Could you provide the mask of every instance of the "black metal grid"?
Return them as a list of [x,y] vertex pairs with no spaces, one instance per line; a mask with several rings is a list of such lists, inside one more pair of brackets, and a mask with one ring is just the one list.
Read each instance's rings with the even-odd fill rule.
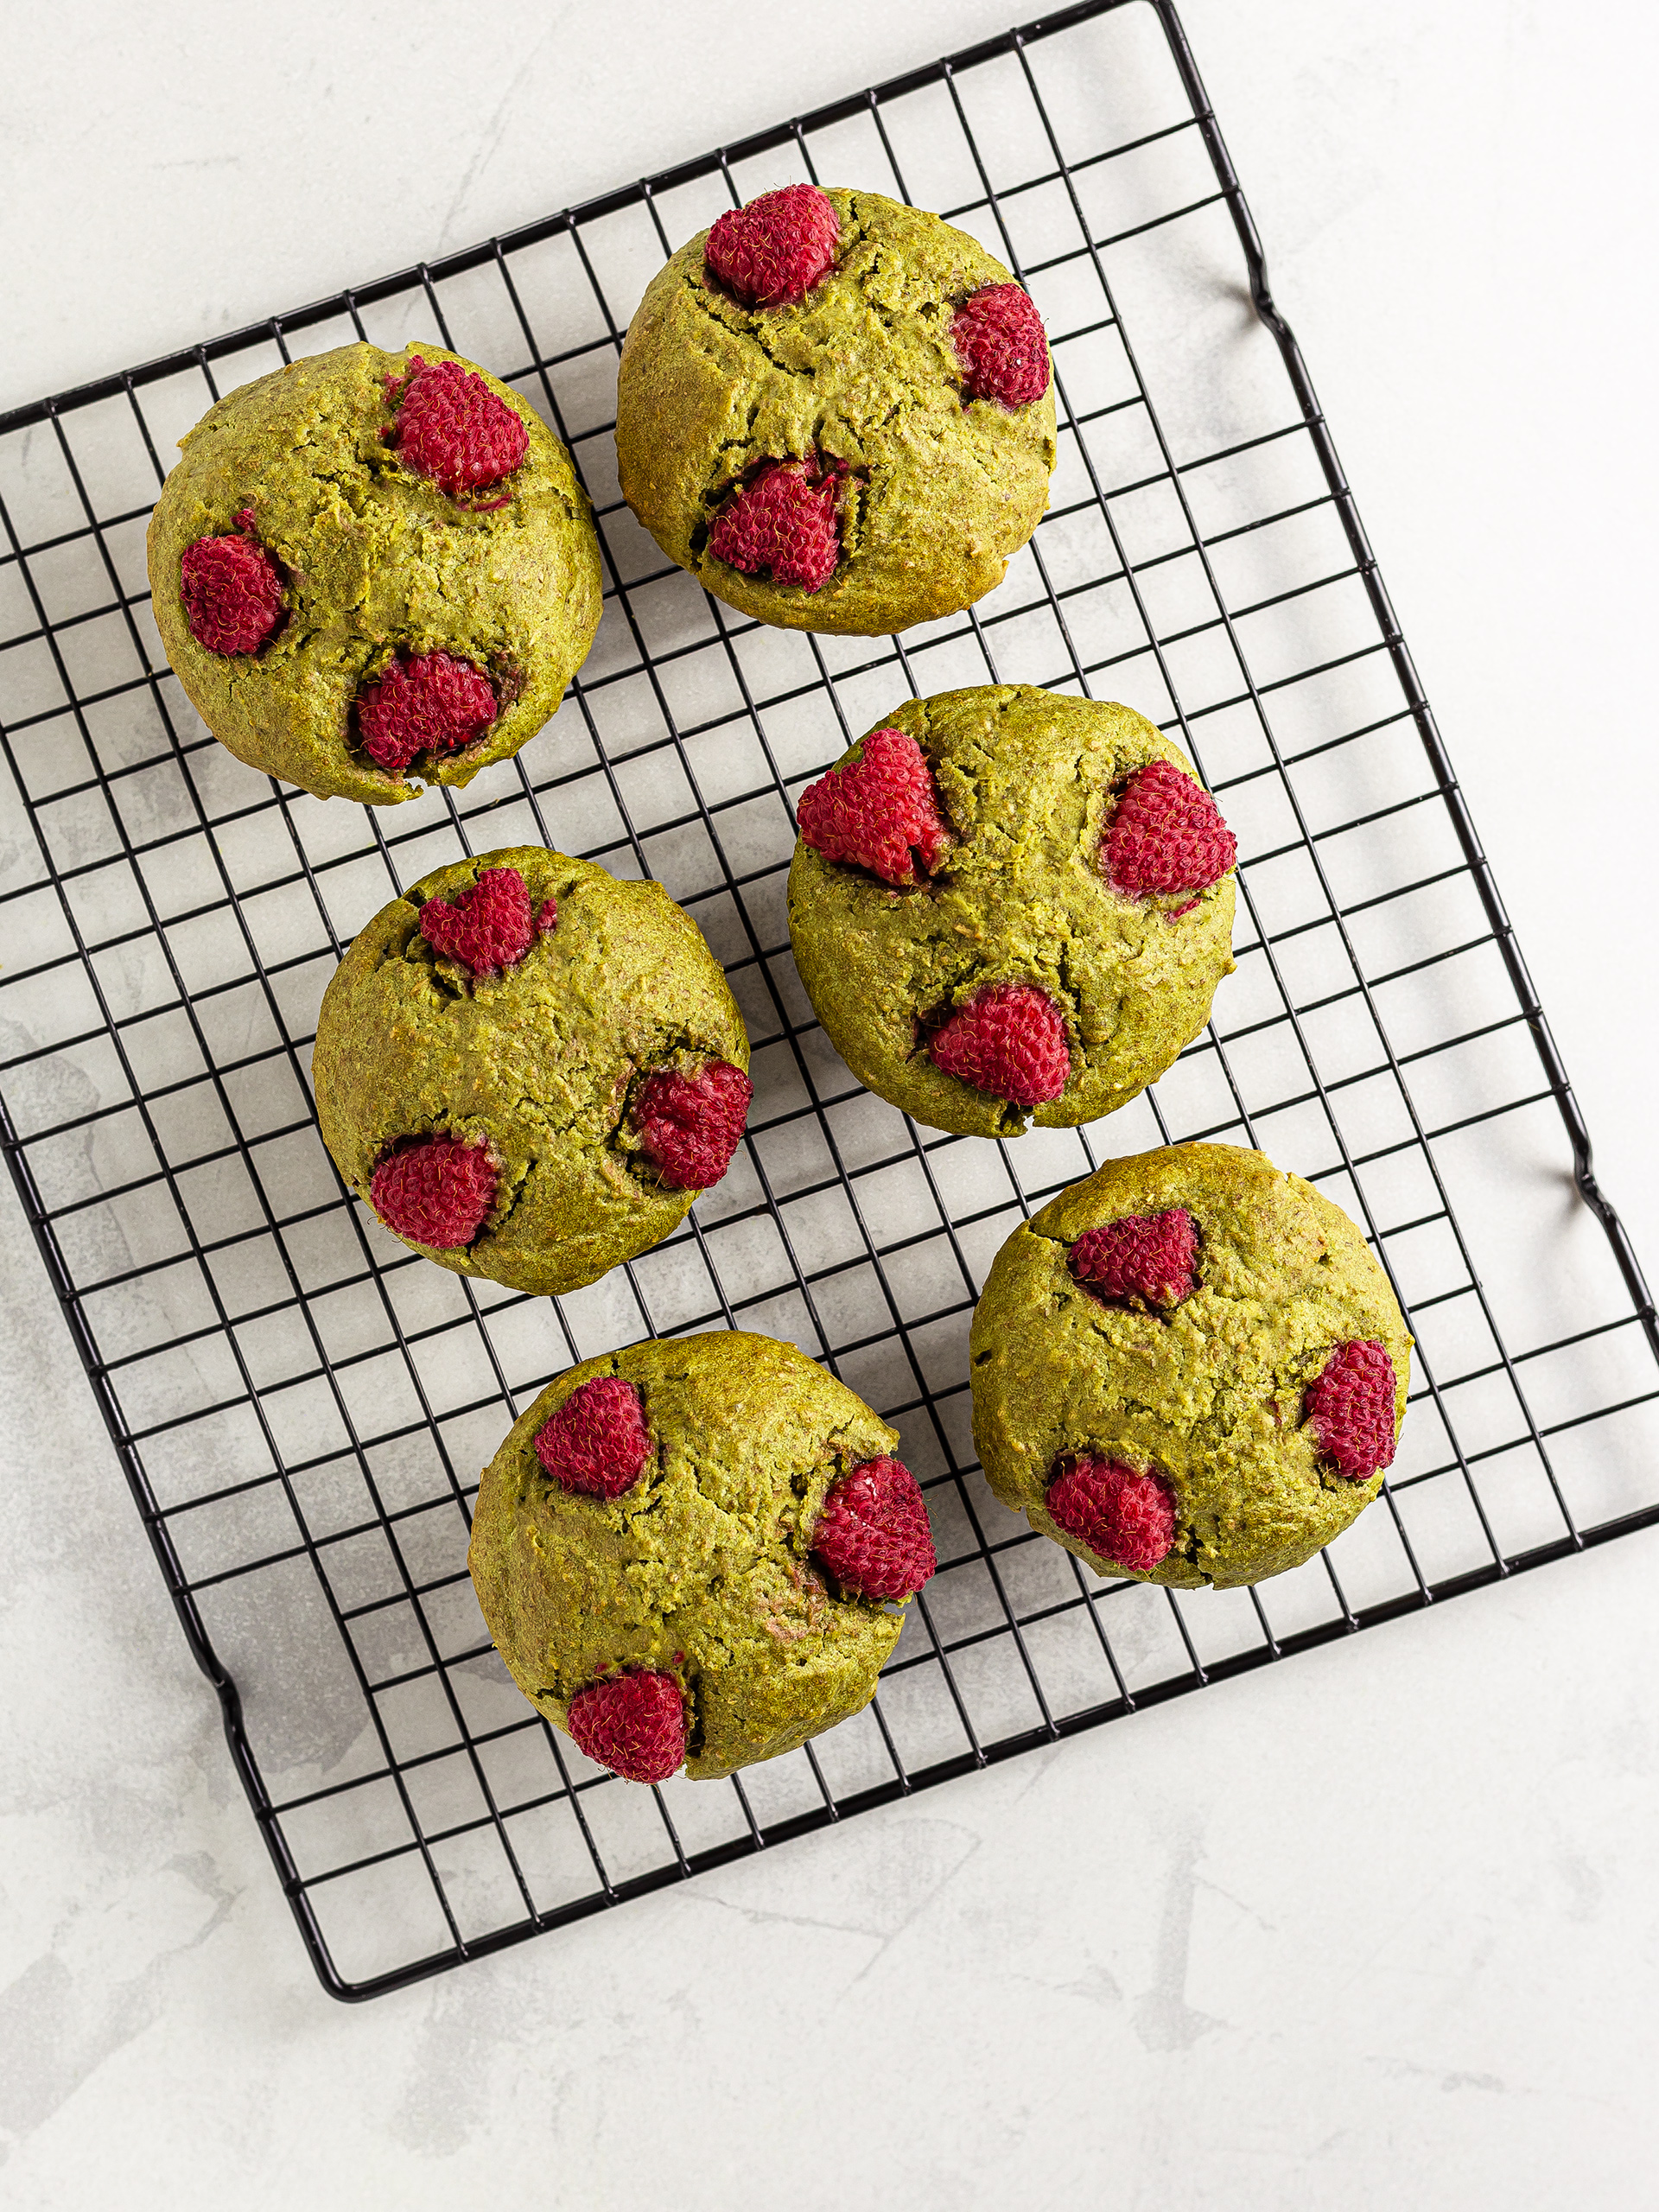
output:
[[[1634,1256],[1590,1175],[1586,1134],[1395,621],[1175,14],[1166,0],[1096,0],[517,234],[0,418],[1,1060],[7,1160],[310,1955],[334,1995],[362,1998],[913,1789],[1659,1518],[1651,1440],[1659,1338]],[[515,761],[394,811],[321,804],[241,768],[208,739],[164,664],[148,613],[142,537],[167,446],[213,396],[301,348],[434,335],[506,375],[567,438],[596,502],[609,579],[599,643],[560,715]],[[1207,1032],[1149,1096],[1096,1128],[995,1146],[921,1129],[857,1090],[814,1024],[790,961],[782,899],[795,791],[901,696],[995,677],[1125,697],[1174,731],[1220,795],[1242,843],[1238,965]],[[735,1322],[794,1338],[893,1418],[928,1492],[941,1561],[868,1716],[728,1785],[617,1785],[524,1707],[486,1640],[463,1567],[473,1473],[551,1372],[614,1342]],[[669,249],[730,201],[802,175],[889,188],[976,230],[1031,287],[1053,336],[1062,443],[1052,511],[999,592],[965,615],[886,642],[795,637],[742,621],[664,563],[617,499],[610,434],[615,355],[633,300]],[[964,1339],[977,1281],[1012,1223],[1098,1157],[1190,1135],[1255,1143],[1314,1179],[1367,1227],[1420,1338],[1412,1410],[1386,1499],[1321,1560],[1256,1592],[1185,1596],[1098,1580],[992,1501],[971,1459]],[[304,1069],[321,989],[351,932],[402,883],[461,852],[538,840],[664,880],[724,959],[753,1039],[757,1100],[740,1162],[674,1239],[590,1290],[555,1304],[462,1282],[409,1255],[344,1195],[314,1130]]]

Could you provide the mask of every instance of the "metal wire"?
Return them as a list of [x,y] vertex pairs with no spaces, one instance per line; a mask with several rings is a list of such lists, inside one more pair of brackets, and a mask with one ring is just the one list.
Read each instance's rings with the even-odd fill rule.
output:
[[[1168,0],[1095,0],[528,229],[0,418],[0,900],[10,955],[0,981],[0,1141],[41,1252],[311,1958],[332,1994],[364,1998],[907,1793],[1659,1519],[1651,1446],[1659,1332],[1634,1253],[1592,1175],[1588,1138],[1387,597],[1183,33]],[[506,374],[566,438],[594,499],[608,579],[599,643],[559,716],[515,761],[394,811],[322,806],[231,762],[189,710],[153,635],[141,550],[165,443],[219,393],[302,349],[433,335]],[[861,1092],[827,1046],[793,976],[781,898],[798,789],[900,696],[990,679],[1125,696],[1179,734],[1240,832],[1241,943],[1213,1024],[1153,1093],[1104,1125],[991,1146],[922,1129]],[[474,1471],[549,1375],[639,1335],[735,1325],[792,1337],[894,1420],[928,1493],[941,1560],[868,1716],[728,1785],[619,1786],[524,1708],[486,1641],[464,1571]],[[770,184],[823,173],[941,207],[1008,261],[1037,296],[1053,340],[1062,454],[1051,513],[999,592],[964,615],[888,641],[793,637],[741,620],[663,562],[616,495],[611,437],[615,360],[632,304],[664,254],[720,209]],[[1367,1230],[1419,1338],[1414,1404],[1386,1501],[1319,1561],[1258,1592],[1192,1597],[1099,1580],[998,1506],[975,1465],[966,1417],[966,1325],[986,1264],[1008,1227],[1103,1155],[1195,1135],[1256,1144],[1325,1186]],[[574,1298],[534,1302],[448,1276],[404,1252],[343,1192],[312,1124],[306,1064],[322,987],[355,927],[412,877],[461,853],[537,840],[663,881],[709,934],[749,1021],[758,1096],[740,1164],[668,1243]],[[1605,1234],[1588,1244],[1560,1201],[1564,1164]],[[1237,316],[1239,254],[1258,322]]]

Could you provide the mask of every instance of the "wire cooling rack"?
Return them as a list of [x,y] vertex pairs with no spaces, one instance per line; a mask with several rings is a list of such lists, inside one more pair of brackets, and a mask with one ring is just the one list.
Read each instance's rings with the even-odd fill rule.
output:
[[[1655,1313],[1623,1232],[1591,1180],[1586,1136],[1388,602],[1175,13],[1163,0],[1096,0],[578,210],[0,419],[1,1049],[7,1161],[305,1942],[333,1994],[363,1998],[934,1783],[1659,1518]],[[393,810],[321,804],[257,776],[213,744],[166,668],[143,588],[143,534],[172,443],[213,397],[289,358],[365,335],[389,346],[434,337],[508,377],[568,440],[596,504],[609,578],[597,645],[559,715],[516,760]],[[1175,732],[1220,796],[1241,842],[1238,972],[1219,991],[1214,1023],[1150,1095],[1101,1125],[995,1145],[921,1129],[856,1087],[813,1021],[789,955],[784,898],[794,792],[902,697],[992,677],[1123,698]],[[793,1338],[893,1419],[928,1494],[941,1563],[865,1716],[729,1783],[635,1788],[605,1777],[524,1705],[490,1648],[464,1569],[475,1472],[544,1380],[573,1360],[646,1334],[738,1324]],[[611,429],[620,333],[662,257],[728,204],[800,176],[874,187],[946,213],[1017,269],[1052,334],[1061,431],[1052,509],[1001,589],[967,614],[885,641],[813,639],[743,622],[663,562],[617,497]],[[1182,1595],[1096,1579],[995,1503],[971,1457],[965,1338],[977,1283],[1014,1223],[1100,1158],[1185,1136],[1255,1144],[1313,1179],[1366,1226],[1419,1338],[1413,1403],[1386,1497],[1322,1559],[1255,1592]],[[306,1064],[322,988],[351,933],[407,880],[465,852],[537,840],[665,883],[725,962],[754,1042],[755,1108],[734,1169],[666,1244],[574,1297],[539,1302],[464,1281],[409,1255],[343,1192],[313,1126]]]

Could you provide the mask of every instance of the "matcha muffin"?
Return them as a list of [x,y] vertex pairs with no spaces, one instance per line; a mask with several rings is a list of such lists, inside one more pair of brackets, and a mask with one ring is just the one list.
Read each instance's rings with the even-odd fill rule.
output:
[[1001,1501],[1101,1573],[1190,1588],[1246,1585],[1300,1565],[1344,1530],[1379,1492],[1405,1408],[1411,1340],[1384,1273],[1349,1217],[1300,1178],[1275,1168],[1260,1152],[1192,1142],[1111,1161],[1052,1200],[1001,1246],[976,1307],[970,1341],[974,1437],[988,1480]]
[[925,1506],[913,1477],[891,1455],[899,1438],[857,1397],[792,1346],[760,1335],[716,1332],[645,1343],[578,1364],[551,1382],[516,1426],[482,1476],[470,1544],[471,1577],[493,1638],[523,1693],[592,1758],[632,1781],[661,1782],[684,1764],[692,1778],[712,1778],[791,1750],[866,1707],[903,1624],[900,1607],[935,1570]]
[[1117,1109],[1162,1074],[1206,1021],[1217,982],[1230,971],[1236,842],[1181,754],[1149,721],[1127,708],[1020,687],[977,687],[906,702],[799,797],[799,838],[789,878],[789,921],[798,969],[830,1040],[861,1084],[925,1124],[963,1134],[1012,1136],[1028,1125],[1077,1125]]
[[239,760],[312,791],[386,804],[416,796],[419,782],[462,785],[485,765],[511,757],[554,713],[590,645],[600,615],[601,569],[589,507],[563,444],[517,393],[459,357],[427,345],[393,354],[362,342],[292,363],[221,398],[187,435],[155,508],[147,540],[152,605],[167,658],[208,728]]
[[436,869],[383,909],[356,937],[323,996],[312,1071],[321,1131],[343,1179],[397,1236],[444,1267],[538,1294],[573,1290],[661,1241],[730,1164],[751,1099],[747,1032],[723,976],[696,925],[656,883],[616,880],[600,867],[537,847],[496,852]]
[[1045,512],[1057,450],[1047,341],[1030,297],[973,238],[932,215],[872,193],[799,186],[761,196],[687,242],[654,278],[630,325],[620,362],[615,434],[622,493],[663,550],[727,603],[771,625],[876,635],[961,610],[995,588]]

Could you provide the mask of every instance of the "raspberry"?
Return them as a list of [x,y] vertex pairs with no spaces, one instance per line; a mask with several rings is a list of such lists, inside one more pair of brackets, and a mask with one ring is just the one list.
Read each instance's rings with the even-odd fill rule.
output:
[[859,759],[829,772],[801,793],[797,810],[801,838],[829,860],[855,863],[892,884],[911,884],[932,868],[950,843],[950,832],[938,808],[928,762],[915,739],[895,729],[883,728],[865,737]]
[[1005,983],[986,987],[956,1009],[930,1039],[927,1051],[938,1069],[982,1090],[1027,1109],[1061,1096],[1069,1077],[1070,1056],[1063,1016],[1052,1000],[1033,985]]
[[671,1189],[705,1189],[718,1182],[727,1172],[742,1133],[753,1089],[747,1076],[726,1061],[709,1061],[693,1077],[674,1071],[659,1071],[648,1077],[639,1091],[634,1111],[645,1153],[655,1163],[664,1185]]
[[423,753],[439,759],[460,753],[476,741],[496,718],[497,701],[489,679],[477,668],[442,651],[393,660],[378,680],[364,686],[357,696],[355,708],[362,749],[379,766],[396,776]]
[[1162,1477],[1096,1457],[1081,1455],[1065,1463],[1046,1491],[1046,1504],[1055,1523],[1108,1563],[1137,1573],[1154,1567],[1166,1557],[1174,1545],[1177,1516],[1173,1491]]
[[970,296],[957,311],[952,322],[952,342],[963,371],[963,390],[966,399],[992,398],[1011,410],[1042,397],[1050,381],[1050,356],[1041,319],[1027,293],[1016,283],[988,287]]
[[675,1677],[663,1673],[640,1670],[611,1676],[582,1688],[569,1703],[568,1726],[577,1745],[589,1758],[629,1781],[655,1783],[668,1779],[684,1761],[688,1739],[683,1694]]
[[550,897],[535,910],[523,875],[509,867],[482,870],[471,887],[448,899],[428,899],[420,911],[418,930],[435,950],[470,969],[475,978],[489,977],[513,966],[525,957],[536,936],[556,926],[556,901]]
[[775,584],[798,586],[812,594],[830,581],[840,557],[840,539],[836,512],[837,479],[833,471],[820,477],[813,461],[771,462],[734,493],[712,524],[708,540],[709,552],[747,575],[768,575]]
[[766,194],[717,219],[709,233],[704,250],[706,271],[747,308],[772,308],[798,302],[832,265],[839,242],[840,219],[831,201],[814,186],[798,185]]
[[812,1549],[843,1590],[871,1599],[903,1599],[922,1587],[935,1572],[937,1562],[926,1510],[918,1485],[908,1469],[893,1458],[881,1457],[864,1463],[832,1485],[812,1536]]
[[275,561],[251,533],[252,512],[245,511],[236,518],[238,534],[200,538],[186,548],[181,559],[181,598],[187,625],[194,639],[208,651],[226,656],[257,653],[279,627],[284,612],[283,580]]
[[1198,1243],[1194,1218],[1185,1210],[1175,1209],[1151,1216],[1122,1217],[1079,1237],[1071,1247],[1068,1263],[1074,1278],[1105,1303],[1124,1303],[1133,1300],[1149,1306],[1173,1306],[1191,1296],[1197,1288],[1196,1263]]
[[1131,899],[1153,893],[1201,892],[1225,874],[1236,861],[1236,842],[1208,791],[1167,760],[1155,760],[1131,775],[1114,813],[1101,855],[1103,871],[1114,888]]
[[548,1474],[565,1489],[609,1500],[620,1496],[636,1483],[652,1452],[652,1441],[638,1389],[622,1378],[612,1376],[592,1379],[575,1389],[535,1436],[535,1450]]
[[393,424],[385,435],[408,467],[431,480],[452,499],[492,486],[516,471],[524,461],[529,444],[526,425],[515,410],[488,387],[481,375],[454,361],[429,364],[417,355],[410,363]]
[[1305,1417],[1312,1425],[1319,1451],[1332,1461],[1337,1473],[1353,1481],[1366,1481],[1392,1462],[1395,1446],[1395,1376],[1391,1359],[1381,1344],[1353,1340],[1338,1347],[1305,1394]]
[[374,1170],[371,1184],[371,1203],[381,1220],[397,1234],[411,1242],[440,1249],[455,1249],[470,1245],[494,1207],[498,1173],[486,1147],[454,1134],[441,1133],[408,1141],[389,1154]]

